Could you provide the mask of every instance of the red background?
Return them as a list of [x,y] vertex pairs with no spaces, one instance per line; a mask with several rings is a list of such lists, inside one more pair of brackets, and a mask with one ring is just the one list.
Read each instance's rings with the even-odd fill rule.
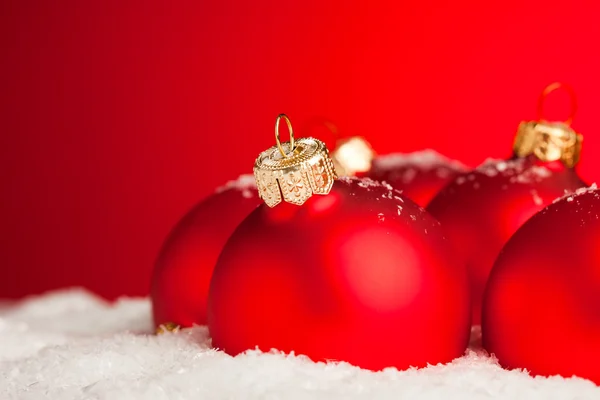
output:
[[[568,82],[577,90],[580,108],[573,126],[586,136],[581,173],[590,182],[600,177],[600,164],[593,155],[600,152],[598,108],[600,58],[597,53],[600,36],[600,7],[595,1],[401,1],[221,1],[151,5],[147,2],[54,2],[6,0],[0,3],[0,184],[0,297],[15,297],[64,286],[84,285],[110,298],[123,294],[146,295],[152,266],[162,240],[179,217],[222,182],[249,171],[258,152],[273,144],[273,117],[285,111],[298,128],[312,116],[323,115],[335,121],[343,133],[366,135],[379,153],[433,148],[473,166],[488,156],[507,157],[518,121],[535,118],[537,96],[546,84],[556,80]],[[561,96],[554,96],[554,108],[567,114]]]

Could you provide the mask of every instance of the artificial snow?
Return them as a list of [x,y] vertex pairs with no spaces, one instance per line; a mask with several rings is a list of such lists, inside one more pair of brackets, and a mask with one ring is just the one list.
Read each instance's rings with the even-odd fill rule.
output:
[[[363,370],[345,363],[329,364],[312,362],[304,357],[252,351],[234,358],[211,348],[206,328],[202,327],[156,336],[152,334],[150,304],[147,299],[123,299],[113,304],[107,303],[82,290],[72,290],[52,293],[9,306],[0,308],[0,399],[70,399],[101,400],[130,399],[134,400],[195,399],[440,399],[448,400],[493,399],[553,400],[558,399],[600,399],[600,387],[585,379],[554,377],[531,377],[525,372],[504,370],[477,345],[473,345],[464,356],[447,365],[437,365],[417,370],[398,371],[392,368],[379,372]],[[368,346],[367,342],[356,346]]]
[[583,187],[578,189],[573,193],[565,191],[564,195],[554,200],[553,203],[559,202],[564,199],[568,202],[572,202],[576,198],[584,194],[590,193],[594,193],[595,198],[600,198],[600,196],[597,191],[599,186],[594,182],[588,187]]
[[417,166],[423,170],[428,170],[446,165],[450,166],[457,170],[462,171],[468,170],[467,166],[456,160],[452,160],[432,149],[427,149],[418,151],[410,153],[395,153],[377,156],[378,167],[382,169],[396,169],[408,166]]
[[254,175],[250,174],[245,174],[239,176],[236,180],[232,180],[221,186],[216,189],[214,193],[220,193],[226,190],[232,189],[242,191],[242,196],[245,198],[252,198],[257,188],[255,179]]

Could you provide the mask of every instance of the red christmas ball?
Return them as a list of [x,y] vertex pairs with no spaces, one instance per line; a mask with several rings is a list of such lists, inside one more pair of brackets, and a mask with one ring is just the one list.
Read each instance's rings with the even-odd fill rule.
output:
[[300,207],[284,202],[272,208],[263,205],[255,210],[238,228],[227,243],[216,266],[210,288],[208,323],[214,346],[232,355],[257,347],[265,352],[274,349],[307,355],[314,360],[342,360],[364,368],[376,370],[391,366],[401,368],[446,362],[462,355],[469,341],[470,327],[470,307],[465,270],[453,261],[439,223],[421,208],[387,185],[367,179],[343,178],[335,182],[329,195],[311,197]]
[[472,172],[460,175],[440,192],[430,203],[427,210],[440,221],[460,260],[466,263],[470,281],[473,309],[473,323],[479,326],[481,319],[481,304],[487,280],[493,264],[500,250],[516,230],[527,220],[566,191],[573,191],[585,185],[573,169],[567,168],[558,162],[542,163],[533,156],[523,158],[514,158],[510,160],[489,160]]
[[164,244],[157,259],[151,283],[151,296],[154,322],[156,326],[171,323],[185,327],[195,324],[206,324],[206,312],[208,292],[211,276],[219,255],[228,238],[243,219],[260,204],[260,201],[252,175],[243,175],[236,181],[231,182],[200,203],[184,216],[171,232]]
[[424,208],[429,202],[441,189],[458,175],[465,172],[469,169],[458,161],[451,160],[433,150],[425,150],[407,154],[397,153],[377,157],[373,160],[371,169],[364,175],[376,180],[388,183]]
[[495,354],[501,364],[508,368],[525,368],[535,375],[561,375],[568,377],[575,375],[600,383],[600,369],[597,364],[600,357],[600,253],[597,248],[600,237],[600,191],[581,189],[578,194],[566,197],[544,209],[521,227],[510,240],[500,254],[492,270],[484,301],[482,326],[483,344],[488,351]]

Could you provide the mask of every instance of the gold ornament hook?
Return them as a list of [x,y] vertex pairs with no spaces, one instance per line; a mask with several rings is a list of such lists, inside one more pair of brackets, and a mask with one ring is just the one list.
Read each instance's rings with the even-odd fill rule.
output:
[[[514,153],[521,158],[532,155],[544,162],[561,161],[566,167],[573,168],[579,160],[583,138],[582,135],[573,130],[570,126],[577,110],[577,105],[575,91],[569,86],[558,81],[547,86],[541,93],[538,103],[538,121],[523,121],[519,126],[513,147]],[[549,94],[561,88],[567,90],[571,99],[571,112],[569,118],[563,122],[550,122],[543,117],[543,108],[545,100]]]
[[571,125],[577,111],[577,98],[576,94],[574,90],[571,86],[561,82],[554,82],[545,88],[540,95],[538,102],[538,120],[545,121],[544,114],[544,105],[545,101],[550,94],[555,91],[560,89],[564,89],[568,94],[570,98],[571,102],[571,111],[568,119],[563,122],[566,125]]
[[[290,120],[288,116],[284,114],[280,114],[276,119],[275,126],[275,137],[278,149],[283,157],[289,157],[294,152],[295,148],[295,142],[292,125]],[[289,154],[285,152],[280,140],[279,125],[282,118],[286,121],[290,137],[290,147]]]
[[[314,138],[300,138],[295,142],[289,118],[284,114],[280,114],[277,118],[275,128],[277,144],[259,154],[255,162],[253,170],[260,198],[271,208],[284,201],[296,205],[301,205],[313,195],[325,195],[329,193],[337,176],[328,151],[324,143]],[[291,150],[286,153],[279,137],[279,121],[283,118],[287,121],[291,139],[289,143]],[[288,145],[287,141],[284,145]]]

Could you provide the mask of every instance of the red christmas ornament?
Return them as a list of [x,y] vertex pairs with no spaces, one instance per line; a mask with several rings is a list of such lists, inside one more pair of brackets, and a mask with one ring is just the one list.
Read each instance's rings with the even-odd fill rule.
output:
[[[391,366],[401,368],[446,362],[462,355],[469,341],[470,327],[470,309],[465,271],[452,260],[439,223],[418,206],[387,185],[367,179],[343,178],[333,183],[331,175],[320,167],[322,159],[310,158],[295,169],[277,170],[278,182],[269,181],[270,174],[265,165],[275,169],[277,156],[284,165],[294,165],[297,160],[303,160],[312,139],[307,144],[284,160],[273,148],[262,154],[255,168],[260,193],[267,204],[259,207],[239,226],[226,245],[216,266],[210,288],[208,323],[214,346],[232,355],[257,347],[265,352],[272,349],[306,355],[315,360],[338,360],[375,370]],[[329,186],[325,196],[311,196],[314,182],[317,188]],[[286,142],[283,154],[290,154],[290,145]]]
[[168,327],[188,327],[194,324],[206,324],[206,311],[208,292],[211,276],[218,257],[228,238],[243,219],[260,204],[253,176],[245,174],[237,180],[229,183],[193,208],[175,227],[166,240],[157,259],[152,279],[151,294],[154,322],[157,327],[164,325]]
[[490,353],[494,353],[503,367],[510,368],[525,368],[535,375],[561,375],[568,377],[575,375],[600,383],[600,369],[597,364],[600,357],[600,253],[597,248],[600,235],[600,193],[594,185],[590,190],[582,189],[575,194],[561,199],[533,217],[518,230],[502,251],[492,270],[485,296],[482,325],[483,344]]
[[451,160],[431,149],[407,154],[400,153],[378,156],[373,160],[372,167],[366,174],[370,178],[388,183],[424,208],[429,202],[441,189],[458,175],[467,172],[468,168],[458,161]]
[[473,309],[473,324],[478,325],[481,320],[481,304],[487,280],[493,264],[500,250],[516,230],[529,218],[566,192],[571,192],[586,185],[572,168],[578,160],[582,138],[566,124],[543,122],[521,122],[515,141],[513,158],[507,161],[499,160],[488,161],[474,171],[460,175],[440,192],[428,205],[427,210],[441,222],[460,260],[466,263],[470,278]]

